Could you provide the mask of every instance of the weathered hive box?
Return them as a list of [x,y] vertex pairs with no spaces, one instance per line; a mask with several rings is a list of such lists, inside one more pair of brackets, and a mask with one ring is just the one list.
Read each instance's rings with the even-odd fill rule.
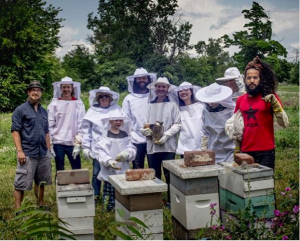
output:
[[[124,173],[120,175],[110,175],[108,181],[114,186],[115,190],[115,205],[116,213],[115,211],[117,221],[127,221],[131,217],[135,217],[139,219],[145,223],[149,228],[141,231],[141,234],[147,239],[163,239],[163,220],[162,197],[162,192],[167,191],[167,184],[156,178],[155,179],[145,180],[127,181]],[[120,227],[119,230],[126,233],[127,231]],[[123,213],[122,217],[119,213]]]
[[[219,195],[218,176],[225,174],[225,168],[218,165],[211,165],[187,167],[185,164],[183,159],[173,160],[163,161],[163,166],[170,171],[170,187],[171,209],[173,224],[173,234],[176,239],[181,239],[186,238],[191,239],[195,239],[197,233],[203,228],[210,224],[211,218],[210,211],[210,203],[216,203],[216,215],[219,215]],[[212,222],[216,222],[215,218]]]
[[[245,198],[240,197],[237,195],[231,192],[220,187],[220,207],[225,210],[230,210],[234,211],[243,210],[247,207],[248,203],[250,206],[251,212],[255,211],[258,217],[270,218],[274,216],[274,195],[269,195],[253,197]],[[251,199],[251,204],[249,204],[249,203]]]
[[56,187],[56,194],[58,209],[58,218],[71,218],[78,217],[95,216],[94,192],[91,184],[71,184],[69,185],[59,186],[58,184]]
[[[210,224],[211,218],[210,211],[210,203],[216,203],[216,215],[219,216],[219,197],[218,193],[203,194],[186,196],[177,189],[170,183],[171,203],[171,211],[172,215],[188,230],[198,229],[205,227]],[[217,219],[214,215],[213,225],[217,223]]]
[[218,176],[226,173],[224,168],[218,165],[199,166],[191,167],[184,167],[184,163],[183,159],[175,159],[177,160],[163,161],[163,166],[170,171],[170,183],[181,192],[185,195],[193,195],[214,193],[218,193]]
[[90,183],[89,178],[89,173],[88,169],[76,169],[74,170],[67,170],[57,171],[57,181],[58,185],[79,184],[85,184]]
[[270,168],[260,165],[256,167],[252,167],[248,169],[242,169],[239,167],[234,166],[234,162],[223,162],[218,164],[226,168],[226,174],[219,176],[219,186],[243,198],[250,197],[255,197],[259,196],[270,195],[273,191],[274,187],[273,170]]
[[94,239],[94,218],[95,214],[94,191],[89,181],[89,176],[87,168],[82,170],[73,170],[59,171],[57,172],[56,189],[56,195],[58,210],[58,217],[67,223],[66,226],[68,229],[74,233],[73,238],[81,240],[90,240]]

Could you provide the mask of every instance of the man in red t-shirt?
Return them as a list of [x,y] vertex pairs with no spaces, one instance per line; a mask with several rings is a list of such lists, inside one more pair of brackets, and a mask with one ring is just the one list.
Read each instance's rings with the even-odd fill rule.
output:
[[236,104],[235,113],[239,110],[241,111],[244,123],[244,129],[241,146],[241,151],[250,155],[255,159],[255,162],[274,169],[275,165],[275,143],[273,121],[273,114],[276,117],[278,124],[284,127],[288,126],[288,118],[282,107],[279,97],[275,92],[276,91],[277,79],[269,64],[263,63],[257,56],[253,61],[249,62],[246,67],[244,72],[245,80],[245,85],[247,93],[239,97]]

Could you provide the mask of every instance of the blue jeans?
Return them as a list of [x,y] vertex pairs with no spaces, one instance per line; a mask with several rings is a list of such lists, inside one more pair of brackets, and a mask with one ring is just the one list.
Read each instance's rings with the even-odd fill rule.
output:
[[99,161],[95,159],[93,159],[93,173],[92,182],[92,186],[94,190],[94,196],[97,197],[95,196],[100,196],[101,185],[101,181],[97,179],[98,174],[99,174],[101,169]]
[[76,159],[73,158],[72,154],[74,146],[69,146],[58,144],[54,144],[53,147],[56,156],[55,157],[56,171],[57,171],[66,169],[64,168],[65,164],[65,156],[66,154],[70,162],[72,169],[81,169],[81,162],[80,155],[77,155]]

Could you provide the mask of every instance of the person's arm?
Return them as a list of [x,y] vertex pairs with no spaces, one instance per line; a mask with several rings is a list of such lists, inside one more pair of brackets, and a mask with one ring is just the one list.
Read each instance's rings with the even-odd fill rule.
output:
[[122,109],[123,115],[131,119],[131,113],[130,106],[129,102],[126,97],[125,98],[122,103]]
[[54,106],[52,101],[48,106],[47,108],[48,120],[49,136],[49,138],[52,142],[54,129],[55,128],[56,124],[54,109]]
[[275,95],[271,94],[266,96],[262,99],[266,102],[268,102],[270,103],[277,121],[278,124],[283,127],[287,127],[289,123],[288,118],[288,117],[283,109],[282,104],[278,95],[276,93]]
[[46,134],[46,145],[49,151],[51,151],[50,137],[49,132]]
[[13,141],[17,150],[17,158],[21,165],[25,163],[26,159],[25,157],[25,153],[24,153],[22,148],[21,141],[20,133],[17,131],[13,131],[12,134]]

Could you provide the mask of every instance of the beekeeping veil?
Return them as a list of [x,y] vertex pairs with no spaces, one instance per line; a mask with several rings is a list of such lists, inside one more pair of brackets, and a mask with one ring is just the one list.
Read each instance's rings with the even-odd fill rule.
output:
[[73,87],[73,96],[78,100],[80,100],[81,88],[80,90],[81,83],[73,81],[70,77],[65,77],[61,79],[61,81],[56,82],[52,83],[53,87],[53,99],[57,99],[57,100],[62,97],[62,94],[61,85],[66,84],[71,84]]
[[146,69],[142,68],[137,68],[135,71],[134,75],[129,76],[126,78],[128,85],[128,91],[129,93],[133,93],[138,94],[136,91],[136,84],[137,86],[136,78],[139,77],[147,76],[149,83],[147,84],[149,84],[156,81],[157,77],[157,74],[155,73],[148,73],[148,71]]
[[172,89],[170,93],[170,94],[174,100],[175,100],[178,105],[180,105],[179,91],[183,90],[187,90],[190,89],[192,93],[192,99],[194,98],[195,101],[198,101],[195,96],[196,92],[202,87],[193,85],[192,84],[188,82],[184,82],[179,85],[179,86]]
[[100,107],[98,100],[100,93],[105,93],[111,96],[111,100],[110,105],[111,106],[117,103],[119,99],[119,94],[115,92],[110,90],[110,88],[103,86],[102,86],[98,89],[94,89],[89,91],[89,100],[90,108],[91,108],[97,111]]

